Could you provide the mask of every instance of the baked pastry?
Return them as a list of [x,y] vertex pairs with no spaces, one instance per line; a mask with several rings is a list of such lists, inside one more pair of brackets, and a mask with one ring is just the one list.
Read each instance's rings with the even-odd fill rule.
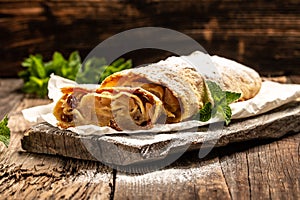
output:
[[[97,90],[92,91],[81,88],[62,88],[64,95],[58,102],[54,110],[54,114],[59,122],[59,126],[65,128],[77,125],[93,124],[100,126],[109,126],[118,130],[127,129],[136,129],[149,128],[156,123],[175,123],[191,119],[209,102],[212,106],[216,103],[212,92],[207,83],[208,80],[216,83],[224,90],[232,92],[239,93],[239,101],[247,100],[255,96],[261,88],[261,80],[259,74],[255,71],[236,62],[232,61],[216,56],[210,56],[201,52],[195,52],[189,56],[175,57],[171,57],[163,61],[138,68],[129,69],[115,73],[105,79]],[[201,62],[209,57],[209,61]],[[192,66],[194,62],[198,66]],[[197,59],[200,59],[198,64]]]
[[58,126],[65,128],[90,124],[100,126],[109,126],[117,130],[128,129],[146,128],[151,125],[156,123],[159,119],[164,117],[164,110],[161,101],[153,94],[141,88],[101,88],[94,91],[78,87],[61,88],[63,95],[57,103],[53,111],[54,116],[58,119]]
[[[105,79],[100,86],[101,88],[110,87],[140,87],[156,95],[162,101],[167,114],[167,123],[172,123],[187,120],[193,116],[208,102],[214,103],[209,90],[204,80],[210,80],[216,82],[223,90],[242,94],[239,99],[240,101],[249,99],[255,96],[261,88],[261,79],[258,73],[252,69],[230,60],[216,56],[210,56],[211,63],[207,64],[203,64],[196,67],[192,65],[199,59],[206,59],[207,54],[200,52],[195,52],[189,56],[177,57],[171,57],[163,61],[143,67],[125,70],[113,74]],[[212,68],[208,71],[205,67]]]

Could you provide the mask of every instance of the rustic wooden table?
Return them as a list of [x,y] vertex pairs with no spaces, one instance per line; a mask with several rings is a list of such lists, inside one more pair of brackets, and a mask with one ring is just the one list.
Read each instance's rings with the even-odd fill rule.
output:
[[150,171],[144,169],[136,174],[125,173],[110,168],[98,162],[77,160],[69,158],[24,152],[21,148],[20,143],[24,130],[32,125],[22,117],[21,110],[33,106],[49,103],[49,100],[29,98],[19,91],[23,81],[17,79],[0,79],[0,118],[8,113],[10,118],[9,125],[11,132],[11,141],[8,149],[0,143],[0,199],[67,199],[71,198],[78,199],[203,199],[300,199],[300,133],[286,136],[278,140],[258,141],[236,144],[214,150],[204,159],[199,159],[197,151],[187,153],[171,165],[157,171]]

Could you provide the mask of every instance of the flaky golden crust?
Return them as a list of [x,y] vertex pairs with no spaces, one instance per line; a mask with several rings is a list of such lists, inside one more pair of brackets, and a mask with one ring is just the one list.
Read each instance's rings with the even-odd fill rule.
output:
[[[93,91],[77,88],[65,88],[61,91],[65,94],[57,104],[54,110],[54,114],[58,120],[60,126],[64,128],[75,125],[77,119],[76,125],[93,124],[101,126],[109,126],[120,129],[119,124],[126,124],[130,122],[130,116],[135,122],[135,124],[144,126],[156,122],[162,116],[164,116],[165,123],[175,123],[190,119],[208,102],[214,103],[209,88],[207,87],[206,80],[210,80],[218,83],[223,90],[241,93],[240,101],[253,98],[260,90],[262,81],[258,73],[252,69],[233,61],[216,56],[210,56],[201,52],[195,52],[189,56],[175,57],[171,57],[163,61],[143,67],[125,70],[111,75],[105,79],[97,90]],[[118,103],[114,108],[110,105],[116,98]],[[121,120],[116,121],[113,112],[117,114]],[[92,109],[96,109],[96,115],[90,115]],[[73,99],[69,96],[75,96],[75,108],[73,105]],[[95,107],[91,108],[91,104],[96,105]],[[126,113],[126,109],[131,111]],[[128,105],[128,97],[130,100]]]
[[[205,55],[201,52],[196,52],[191,55],[184,57],[171,57],[163,61],[143,67],[126,70],[116,73],[106,78],[102,83],[100,88],[124,86],[128,87],[139,86],[151,92],[152,88],[143,87],[146,85],[158,85],[167,88],[178,101],[179,102],[178,106],[180,110],[179,114],[174,112],[173,113],[174,117],[172,119],[172,114],[167,107],[168,103],[165,101],[164,97],[160,97],[164,104],[166,109],[169,114],[169,122],[178,122],[188,119],[197,113],[203,106],[208,101],[213,103],[210,92],[205,83],[205,79],[209,79],[218,83],[222,88],[224,90],[241,93],[240,101],[246,100],[254,97],[260,89],[261,85],[261,80],[259,74],[252,69],[230,60],[216,56],[210,56],[206,54],[210,59],[211,64],[201,66],[197,69],[188,62],[189,58],[196,57],[198,58]],[[207,70],[207,66],[213,68],[212,70]],[[213,71],[216,76],[211,76]],[[155,92],[160,96],[159,92]]]
[[[168,89],[172,95],[168,97],[177,99],[178,103],[176,111],[169,115],[168,122],[179,122],[189,118],[198,112],[199,108],[201,108],[207,100],[207,90],[204,79],[199,73],[186,62],[178,63],[171,63],[167,61],[161,61],[161,62],[144,67],[121,71],[110,76],[105,79],[100,86],[101,88],[110,87],[132,87],[139,86],[151,92],[145,85],[158,85]],[[160,97],[164,104],[165,105],[170,105],[164,97]],[[164,107],[167,111],[170,109]]]
[[240,64],[234,61],[230,60],[217,56],[212,56],[211,58],[213,63],[214,63],[222,79],[221,84],[224,90],[232,91],[234,92],[241,93],[240,101],[247,100],[253,98],[259,91],[261,87],[262,81],[258,73],[254,70],[250,68]]

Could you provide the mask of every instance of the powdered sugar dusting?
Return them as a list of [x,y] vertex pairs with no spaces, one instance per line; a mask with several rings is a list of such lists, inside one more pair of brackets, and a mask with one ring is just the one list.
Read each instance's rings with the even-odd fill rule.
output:
[[[133,182],[137,183],[140,182],[144,182],[144,180],[147,180],[148,184],[175,184],[179,182],[191,182],[194,180],[200,179],[208,176],[215,173],[219,170],[220,166],[218,160],[213,160],[215,161],[211,162],[202,163],[201,166],[190,166],[186,169],[182,168],[178,168],[174,167],[166,169],[162,169],[157,171],[151,172],[145,174],[130,176],[127,174],[118,174],[118,181],[123,182]],[[167,177],[166,174],[170,174]]]
[[[290,102],[295,101],[300,98],[300,85],[294,84],[283,84],[267,81],[262,83],[262,87],[259,93],[253,98],[242,102],[232,103],[230,106],[232,110],[232,118],[237,119],[244,118],[261,114]],[[52,74],[48,84],[49,92],[49,98],[54,100],[54,103],[42,106],[33,107],[22,111],[24,118],[31,122],[35,122],[42,120],[47,122],[54,126],[56,126],[57,121],[53,115],[52,112],[57,100],[62,96],[60,88],[68,86],[77,86],[94,89],[100,86],[98,85],[80,85],[75,82]],[[155,125],[152,129],[139,131],[126,131],[126,133],[137,133],[141,132],[145,133],[150,132],[164,132],[182,130],[210,124],[210,123],[220,121],[218,118],[214,118],[207,122],[202,122],[194,120],[172,124]],[[85,125],[68,129],[79,134],[92,135],[97,135],[121,133],[109,127],[102,127],[91,125]],[[182,56],[183,59],[176,57],[170,57],[166,62],[186,63],[183,65],[188,66],[186,59],[196,59],[200,54],[202,59],[204,54],[195,52],[189,56]],[[224,62],[228,64],[234,62],[227,59],[214,56],[211,57],[219,62]],[[235,64],[240,64],[235,62]]]

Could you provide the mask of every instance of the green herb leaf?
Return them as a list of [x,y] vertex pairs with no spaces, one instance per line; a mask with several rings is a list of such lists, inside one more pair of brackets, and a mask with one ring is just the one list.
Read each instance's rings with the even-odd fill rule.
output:
[[53,65],[56,67],[62,67],[60,66],[66,62],[66,61],[61,53],[57,52],[54,52],[52,59]]
[[115,67],[116,68],[121,65],[125,62],[125,59],[124,58],[120,58],[118,59],[111,64],[111,66]]
[[241,97],[241,93],[237,93],[228,91],[224,92],[226,93],[226,103],[229,104],[230,104],[236,101],[237,100]]
[[212,81],[206,81],[206,83],[211,93],[213,99],[215,103],[217,102],[221,102],[222,100],[222,99],[226,98],[225,93],[226,92],[222,90],[218,84]]
[[231,109],[228,105],[222,107],[223,116],[225,120],[226,125],[228,125],[230,123],[232,114]]
[[116,72],[122,71],[123,70],[132,68],[132,61],[130,60],[126,60],[128,61],[124,62],[125,60],[122,58],[119,59],[114,62],[109,66],[106,67],[104,72],[101,75],[99,83],[100,81],[100,83],[107,77],[112,74]]
[[55,73],[57,75],[62,76],[69,79],[74,80],[78,71],[81,66],[81,60],[78,52],[74,52],[70,54],[69,59],[70,60],[66,60],[61,53],[55,52],[52,57],[52,59],[48,62],[43,62],[43,58],[40,54],[31,55],[22,62],[22,66],[27,69],[19,72],[18,76],[24,80],[23,92],[27,93],[34,94],[42,98],[46,96],[48,91],[47,90],[48,81],[51,73]]
[[200,109],[199,114],[200,116],[199,115],[199,120],[204,122],[208,121],[211,117],[212,113],[212,104],[209,102],[205,104],[202,109]]
[[41,88],[42,88],[43,84],[43,83],[42,79],[36,78],[38,77],[31,76],[30,78],[30,82],[36,83],[34,84],[36,85]]
[[75,51],[71,53],[68,60],[69,60],[69,64],[72,65],[74,64],[75,65],[79,63],[81,63],[81,58],[78,51]]
[[124,58],[120,58],[115,61],[110,65],[107,65],[106,59],[102,58],[92,57],[86,61],[80,71],[80,73],[78,73],[76,81],[79,83],[100,83],[108,76],[116,72],[118,72],[122,70],[131,68],[132,66],[132,61],[130,60],[125,61],[125,59]]
[[7,127],[8,123],[8,118],[6,115],[0,122],[0,141],[4,143],[6,147],[8,147],[10,140],[10,129]]
[[27,69],[19,72],[19,76],[24,80],[23,92],[37,95],[40,97],[45,97],[48,91],[47,90],[48,81],[51,73],[58,75],[71,80],[75,80],[80,83],[98,83],[108,76],[115,72],[130,68],[133,66],[131,60],[124,61],[126,60],[123,57],[115,61],[110,65],[106,65],[106,60],[103,58],[91,58],[86,61],[84,66],[82,66],[80,56],[78,51],[73,51],[69,56],[67,61],[62,54],[58,52],[54,52],[51,60],[47,62],[43,62],[43,58],[40,54],[31,55],[22,62],[22,66]]
[[32,61],[31,57],[27,58],[20,64],[24,67],[30,67],[32,65]]
[[213,99],[214,106],[212,107],[211,103],[206,103],[203,108],[199,110],[200,117],[200,121],[207,121],[212,117],[218,116],[225,120],[226,125],[230,124],[232,114],[231,109],[229,106],[230,103],[232,103],[240,98],[241,94],[239,93],[232,92],[228,91],[223,91],[220,86],[216,83],[212,81],[207,80],[206,83],[210,91],[211,95]]
[[27,81],[29,80],[28,77],[30,76],[30,72],[27,70],[22,70],[24,71],[20,71],[18,74],[19,77]]
[[44,68],[42,59],[38,57],[32,57],[33,63],[32,68],[36,74],[36,76],[40,78],[44,78],[46,77],[46,73],[45,68]]

